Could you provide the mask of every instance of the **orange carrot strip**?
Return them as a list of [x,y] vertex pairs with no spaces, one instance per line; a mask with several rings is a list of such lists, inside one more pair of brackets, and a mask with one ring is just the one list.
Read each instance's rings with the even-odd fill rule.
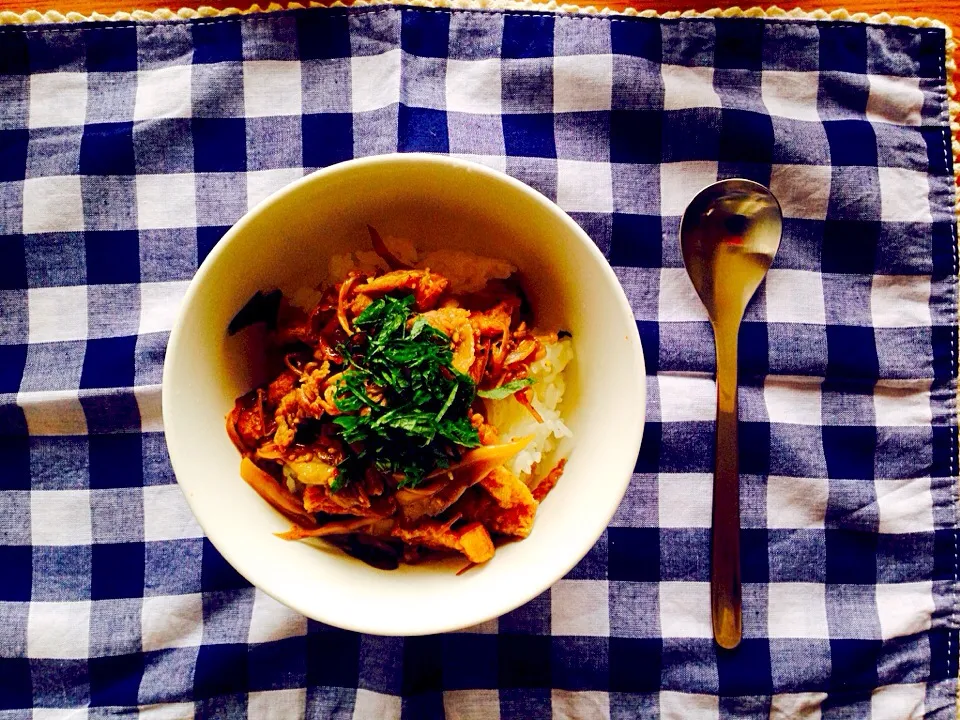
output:
[[563,473],[566,462],[566,458],[561,458],[556,465],[535,487],[532,492],[534,499],[541,502],[553,488],[557,483]]
[[517,401],[527,409],[538,423],[543,423],[543,418],[533,406],[531,400],[531,389],[527,387],[515,392],[514,396]]

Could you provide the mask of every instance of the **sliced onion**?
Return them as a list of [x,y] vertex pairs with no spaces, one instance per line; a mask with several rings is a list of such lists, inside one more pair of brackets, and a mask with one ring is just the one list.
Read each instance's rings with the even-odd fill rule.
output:
[[321,526],[304,527],[294,524],[289,531],[282,533],[276,533],[277,537],[287,540],[297,540],[307,538],[351,533],[378,522],[380,518],[360,518],[347,520],[332,521]]
[[427,475],[425,479],[431,479],[441,475],[476,465],[481,464],[489,468],[488,471],[504,463],[521,451],[531,440],[533,436],[525,436],[509,443],[483,446],[467,451],[461,458],[459,462],[447,468],[441,468]]

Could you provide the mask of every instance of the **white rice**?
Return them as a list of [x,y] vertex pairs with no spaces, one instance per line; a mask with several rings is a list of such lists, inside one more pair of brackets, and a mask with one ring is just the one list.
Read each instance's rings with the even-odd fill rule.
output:
[[554,449],[560,439],[572,436],[572,432],[564,423],[561,416],[561,402],[565,391],[564,370],[573,358],[572,341],[567,337],[554,344],[545,345],[546,354],[544,358],[531,364],[529,375],[538,381],[532,386],[533,394],[532,405],[543,418],[543,422],[539,424],[529,411],[512,397],[494,401],[486,400],[488,422],[496,427],[502,442],[508,442],[529,435],[533,436],[531,442],[506,466],[523,479],[529,476],[537,464]]
[[516,271],[516,267],[505,261],[476,255],[465,251],[449,250],[438,250],[426,254],[417,262],[417,267],[439,273],[449,280],[451,288],[458,294],[466,294],[480,291],[490,279],[506,279]]
[[[361,250],[332,256],[328,263],[328,282],[332,285],[340,282],[352,271],[358,271],[366,275],[371,275],[387,272],[391,269],[385,260],[372,250]],[[419,254],[413,244],[407,239],[390,236],[383,236],[384,243],[395,257],[408,265],[417,266]]]
[[[480,291],[489,279],[507,279],[517,268],[507,261],[486,257],[463,251],[446,249],[427,252],[421,255],[409,240],[385,235],[384,243],[393,255],[406,264],[421,269],[428,269],[445,277],[457,294],[466,294]],[[331,257],[328,267],[330,284],[339,283],[351,271],[355,270],[368,275],[390,271],[386,261],[372,251],[357,251]]]

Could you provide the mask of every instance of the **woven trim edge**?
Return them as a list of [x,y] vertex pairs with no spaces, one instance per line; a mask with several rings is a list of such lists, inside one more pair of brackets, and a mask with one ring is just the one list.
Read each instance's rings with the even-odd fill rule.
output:
[[155,21],[217,17],[318,7],[365,7],[391,5],[455,9],[515,10],[557,12],[605,16],[633,16],[669,19],[684,18],[723,18],[742,17],[767,19],[826,20],[903,25],[918,28],[935,27],[945,30],[948,37],[953,36],[948,25],[934,18],[860,12],[852,13],[842,8],[830,11],[819,9],[808,11],[797,8],[785,10],[776,6],[715,8],[701,12],[692,10],[659,12],[649,9],[626,8],[622,11],[550,1],[538,2],[531,0],[355,0],[346,3],[339,0],[332,3],[290,1],[285,3],[271,2],[265,5],[255,3],[245,8],[181,7],[175,11],[168,8],[151,10],[118,11],[108,15],[95,11],[89,13],[28,10],[22,13],[0,10],[0,24],[33,24],[96,21]]

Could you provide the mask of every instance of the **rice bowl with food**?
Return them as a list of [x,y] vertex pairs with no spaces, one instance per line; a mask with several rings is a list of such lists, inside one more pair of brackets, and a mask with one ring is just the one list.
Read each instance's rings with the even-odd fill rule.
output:
[[[466,569],[493,559],[498,543],[526,538],[532,531],[538,507],[561,477],[567,458],[552,458],[559,440],[573,435],[563,420],[564,372],[574,357],[573,340],[563,328],[539,328],[516,267],[506,261],[457,250],[437,250],[421,254],[403,238],[383,237],[370,227],[372,249],[336,255],[329,261],[329,277],[318,288],[320,296],[305,290],[288,299],[277,292],[258,296],[234,319],[233,332],[254,320],[266,319],[271,326],[262,349],[272,368],[268,381],[238,398],[227,418],[227,432],[241,454],[240,476],[292,524],[280,537],[291,541],[321,537],[376,568],[393,569],[400,563],[419,563],[441,555],[462,554]],[[272,308],[264,319],[252,306]]]
[[[539,595],[570,572],[602,536],[629,486],[643,432],[646,380],[639,329],[623,288],[598,247],[572,219],[540,193],[503,173],[458,158],[408,153],[361,158],[320,170],[278,191],[240,219],[208,254],[186,292],[167,344],[162,391],[163,431],[176,480],[205,537],[239,575],[282,604],[314,620],[343,629],[381,635],[426,635],[462,629],[506,613]],[[492,524],[511,519],[499,504],[487,514],[464,515],[451,529],[476,520],[490,537],[496,556],[458,575],[472,561],[459,549],[436,550],[390,536],[356,532],[290,541],[277,538],[296,525],[326,525],[335,520],[371,520],[360,515],[307,513],[297,493],[311,489],[306,482],[290,485],[280,462],[252,456],[270,438],[263,434],[245,452],[251,466],[267,473],[266,489],[282,487],[299,502],[286,510],[309,521],[287,518],[237,475],[241,457],[224,427],[224,418],[252,388],[265,390],[286,370],[299,377],[318,347],[304,343],[289,349],[292,370],[274,339],[286,314],[296,308],[306,318],[330,289],[354,270],[368,274],[356,284],[406,270],[375,252],[368,226],[379,230],[392,257],[414,270],[441,274],[451,287],[433,310],[463,291],[479,266],[477,256],[491,259],[485,274],[514,289],[523,307],[509,317],[511,336],[523,319],[533,339],[556,334],[556,342],[541,343],[543,356],[525,359],[530,404],[545,422],[539,423],[519,398],[476,398],[486,424],[495,426],[499,438],[491,445],[450,447],[447,471],[467,454],[534,436],[502,464],[530,493],[566,457],[559,480],[537,510],[527,538],[498,534]],[[441,419],[456,420],[468,412],[468,396],[457,393]],[[492,502],[492,494],[478,482],[461,495]],[[278,393],[263,406],[263,423],[275,423]],[[400,490],[394,486],[368,498],[376,509]],[[432,357],[454,352],[452,335],[448,344],[435,339]],[[422,399],[439,414],[450,394]],[[458,299],[460,308],[485,314],[503,298],[475,308]],[[415,287],[383,293],[398,301],[416,293]],[[475,354],[491,341],[496,351],[501,335],[478,339]],[[492,374],[473,386],[476,392],[494,389]],[[408,238],[418,251],[415,257],[404,246],[394,238]],[[365,343],[358,337],[357,359],[366,359]],[[426,489],[435,478],[424,478],[411,492]],[[346,319],[354,332],[357,314],[348,309]],[[326,381],[343,368],[332,361]],[[408,521],[399,511],[381,520]],[[443,374],[439,383],[452,390],[451,379]],[[532,505],[521,490],[519,508]],[[332,425],[337,416],[325,415],[322,424]],[[411,302],[410,315],[423,313]]]

